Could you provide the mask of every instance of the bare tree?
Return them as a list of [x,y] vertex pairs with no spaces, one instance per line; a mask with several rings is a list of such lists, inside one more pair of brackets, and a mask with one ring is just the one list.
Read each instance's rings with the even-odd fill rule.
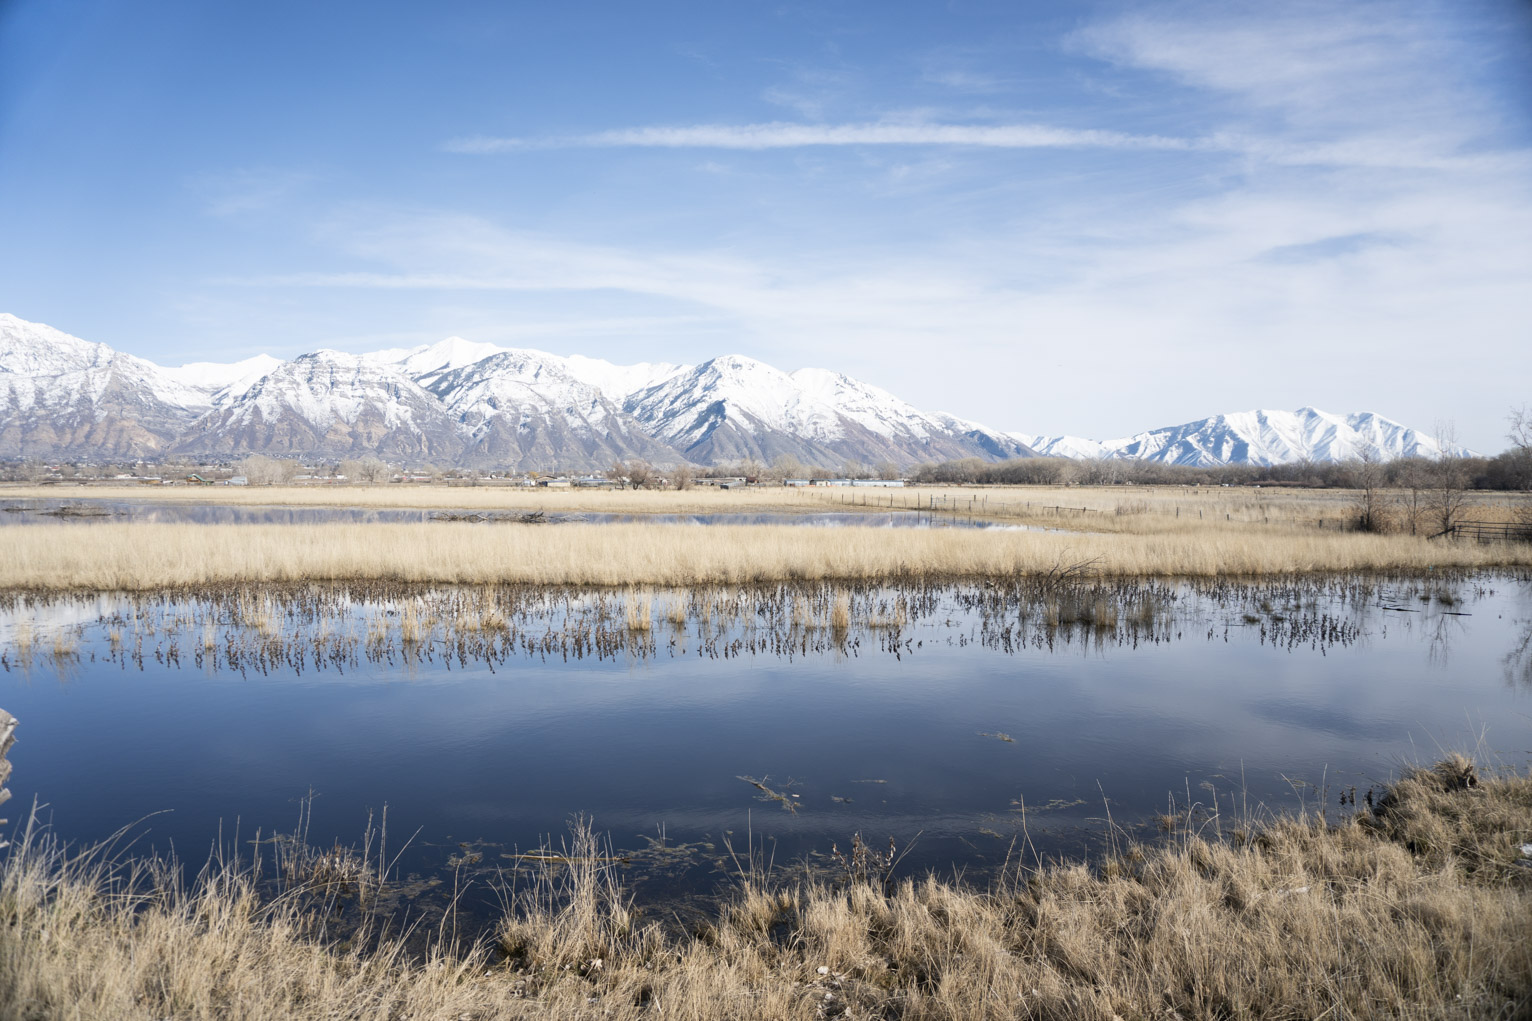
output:
[[1370,449],[1364,449],[1352,466],[1352,484],[1357,491],[1356,506],[1358,514],[1357,527],[1364,532],[1380,532],[1385,530],[1385,517],[1383,488],[1386,481],[1384,467],[1377,453]]
[[346,462],[352,469],[346,472],[348,477],[370,485],[386,482],[391,478],[392,472],[388,465],[376,457],[369,456],[353,462]]
[[1532,406],[1524,405],[1519,408],[1513,408],[1508,417],[1509,426],[1507,437],[1515,449],[1528,454],[1532,454]]
[[1434,433],[1439,452],[1432,466],[1432,475],[1435,483],[1431,506],[1434,526],[1438,535],[1450,533],[1461,521],[1467,502],[1467,491],[1470,479],[1468,468],[1456,441],[1455,426],[1450,422],[1439,423]]
[[788,478],[796,478],[808,476],[812,473],[801,463],[797,457],[789,453],[784,453],[774,459],[770,468],[762,474],[774,481],[779,483]]
[[645,488],[651,485],[656,478],[654,470],[648,462],[634,458],[625,464],[624,470],[629,486],[633,489]]
[[1429,493],[1432,485],[1432,464],[1417,457],[1395,461],[1396,472],[1395,482],[1402,489],[1397,502],[1411,535],[1418,535],[1425,518]]
[[249,485],[272,485],[282,481],[282,471],[280,462],[273,458],[260,454],[252,454],[240,461],[240,470]]
[[[1512,444],[1511,451],[1513,478],[1524,492],[1532,492],[1532,406],[1524,405],[1519,408],[1513,408],[1508,417],[1508,429],[1507,438]],[[1532,501],[1524,501],[1517,506],[1516,519],[1525,524],[1532,524]]]
[[887,481],[899,480],[902,477],[899,465],[891,461],[884,461],[877,464],[876,469],[876,474],[877,478]]
[[677,490],[687,490],[692,488],[694,480],[694,470],[688,465],[682,464],[673,469],[671,473],[671,480],[673,487]]
[[1124,467],[1122,462],[1114,458],[1106,457],[1099,457],[1081,461],[1082,476],[1080,480],[1082,484],[1093,485],[1111,485],[1119,481]]

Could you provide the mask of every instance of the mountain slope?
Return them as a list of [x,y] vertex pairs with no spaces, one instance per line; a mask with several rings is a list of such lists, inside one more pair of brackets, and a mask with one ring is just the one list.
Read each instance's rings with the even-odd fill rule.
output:
[[1026,446],[1013,438],[949,416],[927,415],[879,389],[823,369],[804,369],[790,375],[754,359],[736,354],[712,359],[628,397],[623,407],[659,438],[698,463],[713,464],[749,459],[769,463],[786,455],[812,466],[838,468],[848,460],[863,463],[890,461],[903,464],[965,456],[1000,457],[1028,455]]
[[[1240,463],[1267,466],[1305,461],[1336,461],[1365,456],[1386,460],[1399,457],[1438,457],[1442,451],[1435,438],[1370,412],[1342,416],[1307,407],[1292,411],[1256,410],[1220,415],[1198,421],[1148,431],[1115,440],[1097,441],[1068,436],[1046,437],[1012,434],[1046,456],[1137,459],[1180,465],[1208,467]],[[1473,453],[1464,447],[1452,447],[1451,452],[1459,456]]]
[[1172,464],[1203,466],[1439,455],[1432,437],[1375,414],[1336,415],[1314,409],[1238,412],[1105,441],[999,432],[950,415],[924,412],[877,387],[830,370],[808,367],[789,374],[749,357],[728,354],[691,367],[657,362],[623,366],[577,354],[567,357],[450,337],[434,344],[355,355],[322,350],[284,362],[264,355],[231,364],[202,362],[167,368],[8,314],[0,314],[0,457],[139,458],[172,452],[237,456],[252,452],[337,457],[362,455],[532,469],[602,469],[618,459],[711,464],[795,458],[806,466],[838,469],[847,462],[910,464],[970,457],[992,460],[1041,455],[1143,459]]
[[563,360],[534,351],[504,350],[450,371],[429,377],[429,391],[436,397],[465,436],[464,460],[510,466],[519,470],[559,467],[581,470],[608,468],[616,461],[636,458],[666,463],[684,460],[674,449],[658,441],[598,389],[575,378],[564,369]]
[[0,456],[138,457],[162,452],[211,402],[210,392],[179,380],[152,363],[115,351],[106,345],[90,343],[47,326],[0,313]]
[[394,366],[358,356],[323,349],[282,364],[225,405],[202,416],[176,443],[178,451],[232,455],[250,452],[344,456],[376,454],[386,457],[457,460],[465,444],[450,416],[435,397]]

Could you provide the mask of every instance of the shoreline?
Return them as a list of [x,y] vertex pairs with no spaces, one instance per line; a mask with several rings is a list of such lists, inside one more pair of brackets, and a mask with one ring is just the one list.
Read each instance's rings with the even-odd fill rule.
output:
[[185,887],[166,879],[173,870],[64,850],[57,841],[24,828],[0,871],[0,1004],[24,1016],[209,1019],[233,1016],[312,1018],[633,1018],[994,1017],[1056,1018],[1282,1016],[1518,1016],[1532,1001],[1532,805],[1532,775],[1518,770],[1483,776],[1469,760],[1455,756],[1396,779],[1374,806],[1331,826],[1311,814],[1225,820],[1218,840],[1191,811],[1165,819],[1166,836],[1150,845],[1119,843],[1097,862],[1017,863],[983,890],[934,877],[903,877],[882,850],[853,841],[834,880],[794,880],[765,866],[751,848],[736,858],[739,882],[721,894],[714,916],[684,931],[636,915],[597,834],[576,825],[571,842],[542,859],[528,882],[509,891],[505,915],[488,939],[465,938],[443,926],[391,933],[386,917],[343,936],[328,931],[326,903],[362,906],[392,879],[366,852],[291,852],[281,879],[233,859],[215,859]]

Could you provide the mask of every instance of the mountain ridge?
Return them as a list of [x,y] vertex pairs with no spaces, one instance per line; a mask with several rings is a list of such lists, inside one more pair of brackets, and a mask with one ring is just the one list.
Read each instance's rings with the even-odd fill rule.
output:
[[971,457],[994,461],[1041,455],[1138,459],[1205,466],[1233,463],[1276,464],[1302,459],[1337,460],[1367,452],[1380,457],[1435,456],[1439,449],[1427,435],[1370,412],[1341,416],[1315,410],[1238,412],[1105,441],[1004,432],[950,414],[925,412],[880,388],[826,368],[802,368],[790,373],[743,354],[720,355],[693,366],[650,361],[626,366],[578,354],[565,356],[450,337],[432,344],[357,354],[321,349],[285,361],[263,354],[234,363],[200,362],[167,367],[0,312],[0,457],[150,457],[168,454],[354,456],[362,454],[527,469],[595,469],[635,457],[663,464],[797,461],[806,467],[837,469],[849,463],[906,465]]
[[[1013,434],[1045,456],[1139,460],[1194,467],[1213,467],[1236,463],[1266,467],[1303,461],[1339,461],[1368,456],[1384,460],[1399,457],[1440,457],[1444,446],[1437,438],[1372,412],[1338,415],[1307,406],[1291,411],[1263,409],[1222,414],[1192,422],[1150,430],[1113,440],[1098,441],[1078,437]],[[1448,443],[1449,452],[1457,456],[1472,455],[1471,449]]]

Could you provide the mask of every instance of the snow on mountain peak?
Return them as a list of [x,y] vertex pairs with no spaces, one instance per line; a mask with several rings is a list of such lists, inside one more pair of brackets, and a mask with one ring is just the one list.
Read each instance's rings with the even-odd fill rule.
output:
[[629,365],[619,365],[606,360],[575,354],[563,359],[567,371],[575,378],[597,388],[611,400],[620,404],[630,395],[650,388],[678,374],[690,371],[692,366],[660,362],[656,363],[642,362]]
[[[1152,430],[1113,440],[1098,441],[1066,436],[1029,438],[1017,433],[1040,453],[1048,456],[1137,459],[1202,468],[1240,462],[1265,466],[1306,461],[1339,461],[1365,456],[1387,459],[1402,457],[1439,457],[1443,449],[1436,439],[1369,411],[1342,416],[1308,406],[1292,411],[1258,409],[1217,415],[1203,420]],[[1453,455],[1472,454],[1465,447],[1451,447]]]
[[789,374],[748,355],[724,354],[695,366],[642,362],[626,366],[581,355],[562,356],[450,337],[428,345],[358,355],[321,348],[285,362],[263,354],[230,364],[199,362],[169,368],[0,312],[0,456],[142,454],[174,449],[187,452],[378,453],[388,456],[474,459],[527,467],[594,466],[629,457],[714,463],[794,457],[807,464],[837,469],[844,461],[913,463],[975,456],[994,459],[1032,455],[1131,458],[1194,466],[1340,460],[1356,457],[1439,457],[1438,440],[1369,411],[1340,416],[1317,409],[1239,411],[1105,441],[1001,433],[947,414],[923,412],[878,387],[825,368],[801,368]]
[[233,363],[195,362],[173,367],[161,367],[160,371],[165,375],[187,386],[217,394],[219,399],[236,397],[248,390],[254,383],[284,363],[271,355],[261,354]]
[[0,313],[0,371],[32,376],[48,376],[87,369],[108,362],[115,353],[105,344],[88,342],[47,325],[27,321],[8,313]]
[[395,362],[406,374],[417,379],[450,371],[467,366],[508,349],[493,344],[469,341],[457,336],[452,336],[430,345],[424,345],[410,350]]

